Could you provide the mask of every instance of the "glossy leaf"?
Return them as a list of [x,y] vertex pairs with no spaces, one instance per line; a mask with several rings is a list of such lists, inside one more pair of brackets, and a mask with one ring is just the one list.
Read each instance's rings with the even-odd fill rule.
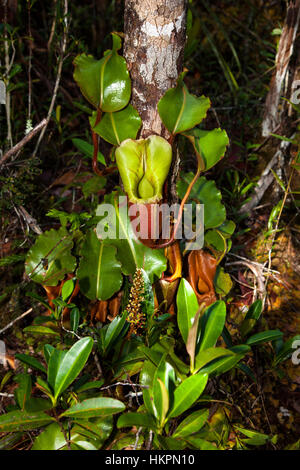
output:
[[159,136],[153,135],[145,139],[134,140],[128,139],[123,142],[115,151],[116,161],[124,187],[130,202],[135,203],[156,203],[162,199],[162,194],[163,186],[168,174],[172,159],[172,149],[170,144],[163,138]]
[[231,355],[229,354],[219,358],[217,358],[206,365],[201,369],[201,373],[205,373],[209,375],[210,376],[216,376],[226,372],[234,368],[243,357],[244,357],[245,353],[240,353],[242,354],[237,354]]
[[180,384],[176,389],[174,393],[174,403],[172,408],[168,416],[170,418],[178,416],[191,407],[203,392],[206,386],[209,375],[200,373],[189,377]]
[[130,99],[131,91],[131,84],[129,74],[127,68],[125,59],[119,55],[117,51],[121,48],[121,39],[115,34],[113,34],[113,49],[107,51],[102,59],[96,61],[91,55],[82,54],[76,57],[74,61],[75,68],[74,73],[74,78],[80,88],[82,93],[85,97],[95,108],[100,109],[105,112],[112,112],[119,111],[127,105]]
[[118,428],[131,427],[135,426],[136,428],[143,427],[148,428],[153,430],[156,428],[156,424],[152,416],[148,414],[144,413],[135,412],[131,412],[129,413],[125,413],[123,414],[118,418],[117,425]]
[[72,406],[59,416],[61,417],[66,416],[74,418],[83,418],[85,419],[100,416],[102,417],[112,415],[120,412],[125,409],[125,405],[120,401],[112,398],[104,397],[97,398],[93,398],[87,399],[83,401]]
[[226,304],[222,301],[217,301],[211,305],[206,309],[204,314],[201,318],[200,329],[201,327],[201,337],[200,342],[199,351],[203,351],[209,348],[214,347],[218,339],[222,333],[225,324],[226,314]]
[[229,140],[226,131],[221,129],[205,130],[195,128],[190,131],[184,134],[192,143],[201,163],[200,166],[201,170],[207,170],[211,168],[223,158],[227,147],[229,143]]
[[61,363],[66,354],[66,351],[61,350],[57,349],[54,349],[51,354],[48,364],[48,370],[47,379],[48,383],[52,388],[53,391],[55,387],[55,382],[58,370]]
[[71,310],[70,317],[70,325],[71,331],[76,332],[78,328],[80,319],[80,313],[78,308],[74,308]]
[[63,284],[62,288],[61,295],[63,301],[67,301],[68,299],[71,295],[74,289],[74,281],[73,279],[69,279]]
[[192,445],[193,447],[199,450],[218,450],[211,442],[207,441],[201,437],[200,437],[196,435],[191,435],[193,436],[187,436],[185,439],[187,443]]
[[283,333],[279,330],[266,330],[268,331],[261,332],[253,335],[247,339],[246,344],[251,346],[267,342],[276,340],[282,337]]
[[45,344],[44,347],[44,351],[43,349],[45,359],[48,365],[52,352],[56,349],[52,346],[53,345],[48,344]]
[[[204,204],[204,223],[205,229],[218,227],[226,220],[226,213],[225,208],[221,201],[222,196],[220,191],[217,188],[215,182],[211,180],[209,181],[202,175],[196,182],[193,187],[187,202],[193,201],[198,204]],[[177,184],[177,188],[178,194],[181,199],[183,198],[194,176],[195,175],[191,172],[180,175],[181,177]]]
[[159,114],[164,124],[171,134],[175,134],[184,132],[198,125],[206,116],[207,111],[211,104],[209,99],[202,95],[201,97],[197,97],[189,93],[187,88],[183,81],[185,73],[182,73],[178,79],[176,87],[168,90],[158,103],[158,108]]
[[65,355],[58,368],[55,380],[54,391],[56,398],[72,383],[79,374],[83,368],[91,352],[93,345],[93,339],[89,337],[85,337],[76,342],[71,348]]
[[175,372],[173,368],[166,359],[167,353],[164,353],[159,363],[153,378],[153,404],[156,411],[156,416],[162,426],[170,406],[172,406],[173,402],[172,398],[174,393],[176,377],[175,376]]
[[214,347],[212,347],[203,351],[199,351],[196,357],[195,364],[195,372],[199,371],[199,370],[207,364],[208,364],[216,359],[227,356],[234,356],[235,354],[231,351],[227,349]]
[[105,441],[107,440],[111,433],[113,428],[113,416],[112,415],[108,416],[102,417],[97,417],[90,420],[74,419],[75,425],[72,430],[73,432],[83,436],[89,437],[94,440],[96,439],[96,445],[98,449],[102,446]]
[[187,343],[188,335],[189,331],[192,326],[195,316],[199,308],[197,298],[190,284],[186,279],[182,278],[179,287],[176,300],[177,306],[177,320],[179,329],[182,337],[185,343]]
[[57,450],[61,449],[65,444],[66,446],[66,441],[61,428],[58,423],[53,423],[48,425],[42,433],[37,436],[31,449],[32,451],[39,450]]
[[188,436],[199,431],[204,425],[208,419],[209,413],[209,409],[202,409],[192,413],[183,420],[177,427],[175,433],[171,436],[176,437],[183,437]]
[[[101,379],[101,380],[84,383],[84,384],[78,387],[76,385],[76,393],[84,392],[84,391],[101,388],[102,387],[104,383],[104,379]],[[75,385],[74,388],[75,390]]]
[[156,366],[149,360],[145,360],[140,375],[140,381],[141,385],[147,386],[143,390],[143,399],[146,409],[151,416],[156,416],[156,411],[153,405],[153,392],[152,387],[154,375],[156,370]]
[[23,328],[23,332],[28,333],[44,335],[48,335],[52,336],[52,335],[56,336],[60,336],[58,331],[55,331],[52,329],[51,328],[39,325],[34,325],[30,326]]
[[241,333],[244,337],[245,336],[250,332],[257,322],[260,317],[263,307],[262,301],[258,298],[249,308],[249,309],[245,317],[241,326]]
[[116,248],[100,241],[92,229],[87,234],[81,250],[81,258],[78,270],[77,275],[79,281],[80,289],[85,296],[92,300],[105,300],[109,298],[120,289],[123,281],[120,262],[116,258]]
[[73,272],[76,266],[76,261],[75,257],[71,255],[71,250],[73,246],[72,236],[62,227],[58,230],[52,229],[41,234],[37,239],[35,243],[29,251],[25,263],[25,273],[34,281],[49,286],[56,286],[58,281],[62,280],[67,273]]
[[33,398],[33,397],[28,399],[25,403],[25,411],[28,412],[34,412],[50,410],[53,408],[53,404],[50,399],[40,398]]
[[126,320],[127,315],[126,313],[121,316],[116,316],[113,320],[109,325],[106,331],[104,339],[104,348],[103,348],[105,352],[108,352],[113,344],[120,335],[121,332],[124,327]]
[[161,425],[163,425],[166,416],[169,409],[169,397],[168,392],[165,385],[160,378],[156,378],[158,379],[154,382],[153,392],[154,404],[157,414],[157,417]]
[[28,430],[33,430],[37,428],[41,427],[53,421],[54,419],[42,411],[38,412],[29,412],[18,410],[16,411],[12,411],[5,414],[0,415],[0,432],[12,432]]
[[42,372],[47,373],[47,372],[44,366],[35,358],[26,354],[21,354],[17,353],[16,355],[15,353],[15,358],[19,360],[30,367],[32,367]]
[[92,113],[94,114],[89,118],[92,130],[105,140],[115,146],[120,145],[123,140],[130,139],[135,139],[142,123],[141,119],[137,111],[132,105],[128,105],[125,109],[114,113],[105,113],[100,121],[96,126],[97,118],[97,112]]

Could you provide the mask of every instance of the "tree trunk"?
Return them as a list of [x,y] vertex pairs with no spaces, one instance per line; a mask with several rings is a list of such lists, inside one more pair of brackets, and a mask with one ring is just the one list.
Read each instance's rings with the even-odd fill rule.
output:
[[143,122],[140,136],[144,138],[155,133],[168,139],[169,134],[161,122],[157,109],[158,101],[168,89],[175,86],[178,75],[182,70],[183,64],[183,57],[186,35],[186,14],[187,0],[125,0],[124,29],[125,33],[124,48],[124,55],[132,78],[132,104],[138,110]]
[[299,30],[300,18],[300,0],[289,0],[287,12],[278,47],[278,51],[276,57],[276,65],[270,85],[270,89],[266,99],[264,114],[262,125],[262,135],[266,137],[273,133],[279,133],[288,130],[291,132],[289,120],[292,114],[292,108],[290,104],[280,98],[284,97],[290,100],[293,92],[293,84],[299,77],[299,40],[297,36]]

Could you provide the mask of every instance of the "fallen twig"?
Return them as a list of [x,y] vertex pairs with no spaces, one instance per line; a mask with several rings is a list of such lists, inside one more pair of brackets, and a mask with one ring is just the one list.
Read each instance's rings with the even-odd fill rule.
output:
[[29,309],[18,317],[12,321],[2,329],[0,331],[0,335],[12,326],[18,321],[26,316],[33,311],[33,308],[31,308]]
[[19,142],[13,147],[4,154],[0,161],[0,166],[9,158],[20,150],[38,133],[46,126],[47,122],[46,118],[33,128],[31,132],[30,132]]

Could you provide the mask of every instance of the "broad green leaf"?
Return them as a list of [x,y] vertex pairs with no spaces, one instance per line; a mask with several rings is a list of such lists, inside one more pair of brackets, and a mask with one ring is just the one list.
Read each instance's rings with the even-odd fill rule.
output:
[[76,393],[78,393],[93,389],[97,389],[102,387],[104,383],[104,379],[102,379],[98,381],[89,382],[85,383],[79,387],[77,388],[76,386]]
[[74,418],[85,418],[83,419],[92,418],[98,416],[102,417],[107,416],[121,412],[125,409],[125,405],[120,401],[112,398],[104,397],[100,397],[98,398],[93,398],[87,399],[70,407],[70,408],[60,415],[60,417],[66,416]]
[[12,411],[5,414],[0,415],[0,432],[12,432],[28,430],[33,430],[37,428],[41,427],[55,420],[42,411],[36,412],[29,412],[18,410],[16,411]]
[[171,134],[175,134],[184,132],[198,125],[206,116],[207,111],[211,104],[209,99],[202,95],[201,97],[197,97],[189,93],[187,88],[183,81],[185,73],[182,73],[178,79],[176,87],[168,90],[158,103],[158,112],[164,124]]
[[116,258],[116,248],[107,244],[99,240],[92,229],[87,234],[81,250],[81,258],[77,274],[81,291],[87,297],[91,300],[105,300],[109,298],[120,289],[123,281],[120,262]]
[[170,144],[162,137],[156,135],[152,135],[145,139],[136,140],[128,139],[122,142],[115,152],[116,161],[124,187],[126,193],[130,202],[145,204],[156,203],[162,199],[163,186],[169,171],[172,159],[172,149]]
[[34,398],[32,397],[27,400],[25,404],[25,411],[28,412],[33,412],[44,411],[52,409],[53,407],[51,400],[42,398]]
[[[203,176],[201,176],[194,185],[189,196],[188,203],[194,202],[195,203],[204,205],[204,223],[205,229],[218,227],[226,220],[226,213],[225,208],[221,201],[222,196],[220,191],[218,190],[214,181],[208,180]],[[189,173],[181,174],[181,177],[177,184],[177,191],[180,198],[183,199],[189,185],[194,177],[194,173],[190,172]]]
[[172,436],[175,437],[183,437],[188,436],[199,431],[204,425],[207,422],[209,414],[209,409],[202,409],[192,413],[179,424],[175,432]]
[[180,415],[192,406],[202,393],[204,390],[207,383],[208,378],[207,374],[198,373],[197,375],[190,376],[179,385],[176,389],[174,393],[174,403],[172,408],[169,413],[168,418],[172,418]]
[[212,347],[202,351],[199,351],[196,357],[195,362],[195,372],[199,371],[199,370],[207,364],[216,359],[218,359],[225,356],[235,356],[235,355],[232,351],[222,348]]
[[176,300],[177,306],[177,320],[179,329],[182,337],[185,343],[187,342],[189,331],[192,326],[194,319],[199,307],[196,295],[194,291],[189,283],[186,279],[182,278],[179,287]]
[[66,354],[66,351],[61,350],[57,349],[54,349],[51,354],[48,364],[48,369],[47,380],[49,385],[51,386],[52,390],[54,390],[55,386],[55,382],[58,370],[60,365]]
[[189,436],[185,437],[185,439],[187,443],[192,445],[195,448],[199,450],[218,450],[216,446],[214,446],[211,442],[207,441],[201,437],[196,436],[198,435],[192,435],[194,436]]
[[45,359],[47,363],[48,364],[49,364],[49,360],[51,356],[52,352],[56,349],[51,345],[49,344],[45,344],[44,347],[44,351],[43,349]]
[[200,323],[201,335],[200,342],[199,351],[203,351],[209,348],[214,347],[218,339],[222,333],[225,324],[226,314],[226,304],[222,301],[217,301],[211,305],[206,309],[204,314],[201,318]]
[[[73,140],[72,138],[72,142],[77,148],[79,150],[85,155],[91,158],[93,158],[94,146],[83,140],[78,138],[74,138]],[[98,152],[97,159],[97,161],[103,164],[104,165],[106,165],[105,159],[104,155],[100,152]]]
[[61,449],[65,444],[66,446],[66,441],[62,431],[58,423],[52,423],[46,427],[44,431],[36,438],[32,447],[31,450],[57,450]]
[[168,363],[166,359],[167,353],[164,353],[161,359],[154,375],[152,388],[153,390],[154,407],[156,411],[156,415],[161,425],[162,425],[169,409],[169,406],[172,406],[174,389],[175,389],[175,372],[172,366]]
[[247,339],[246,344],[251,346],[267,342],[276,340],[282,337],[283,333],[279,330],[266,330],[268,331],[261,332],[253,335]]
[[74,78],[79,86],[84,97],[95,107],[100,109],[105,112],[112,112],[119,111],[127,105],[130,99],[131,91],[131,84],[129,74],[127,68],[125,59],[119,55],[117,51],[121,48],[121,39],[115,34],[113,34],[113,49],[107,51],[102,59],[96,61],[91,55],[82,54],[76,57],[73,63],[75,67],[74,74]]
[[[181,440],[171,437],[166,437],[159,434],[156,434],[154,438],[154,443],[157,449],[162,450],[173,450],[171,451],[178,450],[183,450],[186,446],[185,442]],[[158,444],[155,443],[156,439],[158,442]]]
[[15,377],[14,381],[18,383],[18,388],[14,391],[15,399],[17,403],[21,410],[24,410],[25,408],[26,401],[30,398],[32,386],[31,376],[29,374],[25,373],[26,374],[19,374]]
[[74,418],[75,425],[72,430],[76,433],[94,440],[96,439],[96,443],[98,450],[103,445],[110,435],[113,429],[113,416],[111,415],[109,416],[93,418],[89,420],[78,419]]
[[143,399],[146,409],[151,416],[156,416],[156,411],[153,405],[153,392],[152,387],[154,375],[156,370],[156,366],[149,360],[145,360],[140,375],[140,381],[141,385],[147,386],[143,390]]
[[29,251],[25,263],[25,273],[35,282],[41,283],[48,286],[56,286],[58,281],[62,280],[67,273],[73,272],[76,266],[76,258],[70,254],[73,247],[72,237],[63,227],[58,230],[52,229],[41,234],[37,239],[35,243]]
[[68,299],[71,295],[74,289],[74,280],[72,279],[70,279],[65,282],[64,283],[62,287],[61,296],[63,301],[67,301]]
[[15,358],[19,360],[25,364],[38,370],[42,372],[47,373],[47,372],[44,366],[35,358],[26,354],[21,354],[17,353],[16,355],[15,353]]
[[50,328],[44,326],[38,325],[33,325],[31,326],[30,326],[23,328],[23,332],[28,333],[44,335],[49,335],[60,336],[59,332],[55,331]]
[[122,414],[118,419],[117,424],[117,428],[132,427],[134,426],[138,428],[141,427],[149,428],[153,430],[156,428],[156,424],[152,416],[148,414],[144,413],[135,412],[129,412],[131,413],[126,413]]
[[106,331],[104,341],[104,351],[107,352],[109,351],[112,345],[119,336],[126,322],[127,313],[126,315],[126,313],[121,316],[116,316],[113,320],[109,325]]
[[243,357],[244,357],[245,353],[240,353],[242,354],[226,355],[222,357],[218,358],[217,358],[206,365],[202,368],[200,372],[208,374],[210,376],[216,376],[226,372],[234,368]]
[[156,382],[154,382],[153,392],[154,404],[155,408],[157,412],[157,417],[161,425],[163,425],[166,416],[169,409],[169,397],[168,392],[165,385],[160,378],[157,378]]
[[93,112],[93,115],[89,118],[92,129],[102,138],[111,144],[116,146],[121,144],[121,142],[127,139],[136,139],[137,134],[142,124],[141,119],[137,111],[132,105],[128,105],[125,109],[114,113],[110,112],[105,114],[97,125],[94,124],[97,122],[97,112]]
[[[151,283],[160,278],[162,274],[167,268],[167,263],[164,251],[159,249],[153,250],[147,247],[140,242],[135,235],[126,211],[119,207],[118,200],[116,193],[112,193],[104,202],[112,204],[116,215],[115,219],[110,226],[116,234],[116,238],[112,239],[105,239],[104,242],[117,248],[116,258],[120,261],[122,273],[126,275],[133,275],[137,268],[142,268],[147,274]],[[98,216],[103,214],[103,205],[99,205],[95,214]],[[97,235],[100,237],[99,223],[96,229]]]
[[257,446],[266,444],[266,443],[270,438],[268,435],[254,431],[245,429],[238,426],[234,427],[243,434],[249,438],[247,439],[243,439],[243,442],[250,445],[254,445]]
[[80,317],[80,312],[78,308],[76,307],[71,310],[70,317],[70,325],[71,331],[75,332],[76,334],[79,325]]
[[214,229],[212,230],[207,230],[204,237],[205,245],[213,249],[222,253],[227,251],[227,242],[226,240],[218,229]]
[[225,130],[218,129],[214,129],[209,131],[195,128],[190,131],[184,134],[190,140],[193,145],[197,155],[200,160],[200,166],[201,170],[207,170],[214,166],[225,155],[226,148],[229,143],[229,139]]
[[93,339],[89,337],[85,337],[76,342],[71,348],[65,355],[62,361],[59,365],[58,370],[56,376],[54,388],[55,398],[56,400],[60,394],[72,383],[79,374],[83,368],[91,352],[93,345]]
[[241,332],[242,336],[246,336],[251,330],[255,325],[260,317],[263,307],[262,301],[258,298],[249,308],[249,309],[245,317],[241,326]]

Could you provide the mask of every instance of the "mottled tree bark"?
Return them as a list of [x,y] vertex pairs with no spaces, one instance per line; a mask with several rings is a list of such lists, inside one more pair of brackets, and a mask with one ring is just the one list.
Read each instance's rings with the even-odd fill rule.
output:
[[266,137],[273,133],[278,133],[279,127],[282,132],[285,127],[289,127],[288,122],[292,112],[292,106],[286,101],[282,100],[282,96],[290,100],[293,92],[293,84],[295,80],[299,79],[299,38],[297,41],[297,36],[300,24],[300,0],[289,0],[285,21],[279,43],[276,58],[275,68],[270,85],[270,89],[266,99],[264,114],[262,125],[262,135]]
[[168,89],[175,86],[178,75],[182,70],[183,64],[183,55],[186,36],[186,0],[125,0],[124,27],[125,36],[124,47],[124,53],[132,79],[132,103],[138,111],[144,123],[139,136],[146,137],[152,134],[157,134],[166,138],[170,135],[161,122],[157,109],[157,104],[159,100]]

